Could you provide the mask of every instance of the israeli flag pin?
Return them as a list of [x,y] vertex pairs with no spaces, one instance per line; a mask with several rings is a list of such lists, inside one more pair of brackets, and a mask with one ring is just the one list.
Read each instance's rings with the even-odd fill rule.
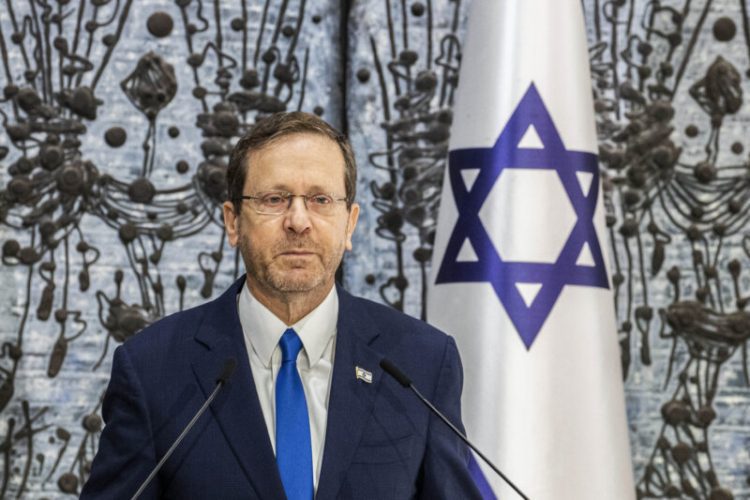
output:
[[364,382],[369,384],[372,383],[372,373],[358,366],[355,366],[355,371],[356,379],[361,380]]

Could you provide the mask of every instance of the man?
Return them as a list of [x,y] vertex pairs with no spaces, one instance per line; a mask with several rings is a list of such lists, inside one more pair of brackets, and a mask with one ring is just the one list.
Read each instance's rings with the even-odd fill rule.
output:
[[347,140],[319,118],[305,113],[282,113],[262,120],[235,146],[228,166],[228,201],[222,206],[229,244],[239,248],[248,273],[213,302],[157,321],[117,349],[103,409],[106,425],[82,498],[128,498],[134,493],[209,395],[226,360],[235,359],[238,367],[211,405],[143,494],[143,498],[304,499],[479,498],[467,470],[468,450],[415,397],[381,370],[378,363],[386,357],[412,377],[416,386],[455,422],[460,423],[461,364],[453,340],[425,324],[383,306],[352,296],[335,285],[334,276],[345,250],[352,250],[351,237],[358,219],[355,160]]

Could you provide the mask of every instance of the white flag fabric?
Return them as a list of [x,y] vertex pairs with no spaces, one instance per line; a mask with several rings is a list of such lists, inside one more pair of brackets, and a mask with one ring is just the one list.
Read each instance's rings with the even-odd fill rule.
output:
[[[596,155],[597,146],[585,32],[580,0],[474,0],[471,8],[453,120],[448,171],[445,175],[428,300],[428,321],[455,337],[464,363],[463,417],[469,437],[531,498],[535,500],[631,499],[635,498],[613,302],[606,266],[604,214]],[[519,498],[482,463],[478,481],[488,498]]]

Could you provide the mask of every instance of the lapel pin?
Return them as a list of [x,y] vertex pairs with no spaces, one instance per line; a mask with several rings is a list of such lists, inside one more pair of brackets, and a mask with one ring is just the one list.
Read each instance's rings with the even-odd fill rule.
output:
[[371,384],[372,382],[372,373],[358,366],[355,366],[355,371],[356,379],[361,380],[366,383]]

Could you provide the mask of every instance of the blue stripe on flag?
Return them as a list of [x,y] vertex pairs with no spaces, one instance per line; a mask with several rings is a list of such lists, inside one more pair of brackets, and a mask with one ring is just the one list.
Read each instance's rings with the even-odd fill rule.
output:
[[470,453],[468,466],[471,475],[484,500],[495,500],[497,498],[492,490],[475,458],[473,453]]

